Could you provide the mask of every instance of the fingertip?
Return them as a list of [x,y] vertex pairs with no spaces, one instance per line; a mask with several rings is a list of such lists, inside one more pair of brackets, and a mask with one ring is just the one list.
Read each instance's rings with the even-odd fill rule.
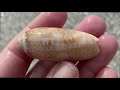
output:
[[109,67],[103,69],[97,74],[96,78],[118,78],[118,73],[116,71]]
[[76,66],[72,63],[67,61],[65,61],[61,62],[61,64],[59,66],[59,70],[55,73],[53,77],[55,78],[59,77],[58,78],[60,77],[65,78],[78,78],[79,76],[79,72]]
[[41,27],[62,27],[65,23],[67,19],[67,12],[41,12],[43,13],[39,13],[41,14],[37,16],[32,22],[33,23],[30,23],[27,27],[31,28],[35,28],[43,26]]
[[106,28],[106,24],[103,18],[100,17],[95,15],[91,15],[87,17],[83,20],[87,20],[85,21],[89,24],[91,24],[95,25],[98,29],[99,31],[100,29],[99,33],[101,30],[102,35],[104,33]]
[[66,21],[67,17],[67,12],[48,12],[48,14],[55,16],[59,16],[65,19]]
[[101,49],[104,49],[109,52],[114,53],[115,56],[116,51],[117,53],[118,47],[118,42],[116,38],[114,36],[110,35],[103,35],[98,39],[100,39],[99,46],[103,48]]
[[[54,22],[55,26],[60,27],[62,27],[65,23],[67,19],[67,12],[50,12],[48,13],[51,17],[52,18],[53,17]],[[59,25],[55,25],[58,24],[59,23]],[[59,21],[59,22],[58,23],[58,21]],[[51,23],[52,23],[52,22],[51,21]]]
[[76,27],[77,30],[83,31],[91,34],[97,37],[99,37],[103,34],[104,34],[106,27],[105,21],[101,18],[98,16],[94,15],[90,15],[90,16],[85,17],[81,23],[77,26]]
[[89,19],[96,20],[97,23],[98,21],[103,24],[105,24],[104,20],[99,16],[95,15],[90,15],[85,18],[83,19]]
[[111,43],[115,43],[116,46],[118,46],[118,42],[116,37],[112,35],[104,34],[106,35],[103,35],[99,38],[103,40],[106,39],[104,38],[111,40],[113,42]]
[[63,61],[55,65],[49,73],[48,73],[47,77],[58,78],[78,78],[79,76],[79,71],[76,66],[72,63],[67,61]]

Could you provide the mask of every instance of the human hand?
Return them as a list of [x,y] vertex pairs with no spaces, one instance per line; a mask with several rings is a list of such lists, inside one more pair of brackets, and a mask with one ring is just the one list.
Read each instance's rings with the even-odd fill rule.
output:
[[19,45],[18,41],[18,37],[20,36],[26,31],[33,28],[42,27],[62,27],[66,21],[67,19],[67,13],[63,12],[58,13],[54,13],[50,12],[51,13],[42,13],[37,17],[20,32],[5,48],[1,53],[0,56],[0,77],[15,77],[22,78],[26,77],[31,78],[62,78],[79,78],[77,77],[83,78],[81,77],[88,78],[111,78],[119,77],[117,76],[117,72],[112,69],[107,67],[108,64],[112,59],[116,53],[118,49],[118,45],[117,41],[113,36],[109,35],[104,35],[105,29],[106,29],[106,25],[105,23],[100,17],[96,16],[89,16],[84,19],[79,25],[75,27],[75,30],[83,31],[91,34],[94,35],[100,39],[99,41],[99,45],[101,50],[100,54],[95,58],[91,60],[83,61],[75,65],[76,62],[63,61],[58,63],[54,62],[46,61],[40,61],[35,65],[31,71],[26,74],[27,71],[33,59],[26,55],[26,54],[23,50]]

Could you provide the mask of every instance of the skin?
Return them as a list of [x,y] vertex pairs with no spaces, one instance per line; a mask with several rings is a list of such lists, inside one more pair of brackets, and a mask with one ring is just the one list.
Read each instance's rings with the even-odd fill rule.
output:
[[[106,24],[105,23],[100,17],[91,15],[91,16],[86,17],[79,25],[75,26],[74,30],[75,29],[79,31],[83,31],[94,35],[100,39],[99,44],[101,51],[99,55],[91,60],[84,61],[77,64],[75,63],[77,62],[71,62],[67,61],[57,62],[39,61],[26,75],[26,73],[33,59],[26,55],[26,54],[23,50],[19,45],[17,40],[20,35],[24,32],[30,29],[40,27],[48,27],[46,26],[53,27],[62,27],[65,23],[67,19],[67,13],[65,12],[56,12],[58,13],[52,12],[44,12],[46,13],[42,13],[39,15],[29,24],[11,41],[9,43],[3,50],[0,55],[0,77],[4,77],[21,78],[27,77],[28,78],[117,78],[118,76],[116,71],[109,67],[109,69],[107,66],[112,59],[115,55],[118,49],[118,43],[114,36],[104,34],[106,28]],[[112,45],[110,44],[111,42],[112,44]]]

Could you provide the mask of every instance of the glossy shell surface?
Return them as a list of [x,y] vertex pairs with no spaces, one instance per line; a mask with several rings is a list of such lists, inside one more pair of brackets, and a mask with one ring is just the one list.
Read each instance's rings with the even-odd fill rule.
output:
[[42,28],[38,28],[32,29],[26,32],[19,38],[19,42],[20,44],[23,48],[26,53],[31,57],[35,58],[35,59],[51,61],[55,61],[70,60],[77,60],[75,61],[85,60],[96,57],[99,54],[100,50],[98,44],[99,39],[92,35],[84,32],[73,30],[60,28],[44,27],[40,27]]

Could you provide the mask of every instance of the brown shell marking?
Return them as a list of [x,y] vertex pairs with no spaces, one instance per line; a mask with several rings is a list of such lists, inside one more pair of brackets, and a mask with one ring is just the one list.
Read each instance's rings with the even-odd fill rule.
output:
[[[98,44],[99,39],[92,35],[87,33],[73,30],[68,29],[44,27],[45,28],[41,27],[43,28],[38,28],[32,29],[26,32],[21,38],[20,42],[23,47],[23,48],[28,54],[34,58],[42,60],[49,60],[53,61],[66,60],[86,60],[95,57],[99,54],[100,50]],[[26,39],[27,42],[26,43],[24,39]]]

